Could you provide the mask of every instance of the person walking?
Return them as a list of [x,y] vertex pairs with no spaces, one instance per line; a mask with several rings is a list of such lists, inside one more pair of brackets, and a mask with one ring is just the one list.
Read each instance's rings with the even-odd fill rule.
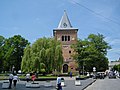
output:
[[11,89],[13,77],[13,74],[10,74],[9,77],[9,89]]
[[14,74],[13,79],[14,87],[16,87],[17,82],[19,78],[18,78],[17,74]]
[[61,82],[61,78],[60,75],[58,75],[57,80],[57,90],[62,90]]
[[70,72],[70,78],[72,78],[72,72]]
[[33,73],[31,78],[33,82],[33,84],[36,78],[35,74]]
[[30,80],[30,74],[28,72],[26,75],[26,81],[29,82]]

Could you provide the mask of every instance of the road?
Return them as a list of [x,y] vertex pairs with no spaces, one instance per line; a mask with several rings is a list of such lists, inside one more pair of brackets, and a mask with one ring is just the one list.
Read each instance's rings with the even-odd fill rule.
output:
[[[40,84],[40,88],[26,88],[25,85],[26,81],[19,81],[17,84],[17,85],[16,89],[12,88],[13,89],[4,89],[7,90],[57,90],[55,89],[56,85],[55,87],[56,84],[56,81],[47,82],[45,81],[34,81]],[[90,79],[82,80],[81,81],[82,85],[81,83],[81,86],[75,86],[75,78],[65,78],[65,82],[66,86],[62,88],[64,89],[62,90],[83,90],[83,88],[84,88],[92,82],[95,80],[91,78]],[[43,86],[47,83],[51,83],[52,86],[51,87],[47,87]],[[2,88],[2,81],[0,81],[0,90],[4,90]]]
[[120,79],[119,78],[115,79],[112,79],[106,78],[104,79],[99,79],[95,81],[97,82],[95,82],[91,85],[86,88],[85,90],[120,90]]

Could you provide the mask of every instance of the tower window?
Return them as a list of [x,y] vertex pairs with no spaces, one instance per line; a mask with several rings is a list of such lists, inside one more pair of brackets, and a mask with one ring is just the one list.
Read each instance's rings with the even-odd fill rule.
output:
[[62,41],[64,41],[64,36],[62,36]]
[[65,36],[65,41],[67,41],[67,36]]
[[62,37],[62,41],[70,41],[70,36],[62,36],[61,39]]
[[71,53],[71,51],[68,52]]
[[70,36],[68,36],[68,41],[70,41]]

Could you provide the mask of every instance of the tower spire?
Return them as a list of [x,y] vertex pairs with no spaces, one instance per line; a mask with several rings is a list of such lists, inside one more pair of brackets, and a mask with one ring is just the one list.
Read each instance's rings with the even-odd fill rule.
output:
[[66,12],[66,10],[64,10],[64,13],[59,23],[58,28],[72,28],[72,26]]

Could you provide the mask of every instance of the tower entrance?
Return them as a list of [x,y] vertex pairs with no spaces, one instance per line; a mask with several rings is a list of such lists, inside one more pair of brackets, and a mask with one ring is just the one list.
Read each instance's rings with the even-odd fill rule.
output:
[[63,73],[67,73],[68,71],[68,66],[69,65],[65,64],[63,66]]

